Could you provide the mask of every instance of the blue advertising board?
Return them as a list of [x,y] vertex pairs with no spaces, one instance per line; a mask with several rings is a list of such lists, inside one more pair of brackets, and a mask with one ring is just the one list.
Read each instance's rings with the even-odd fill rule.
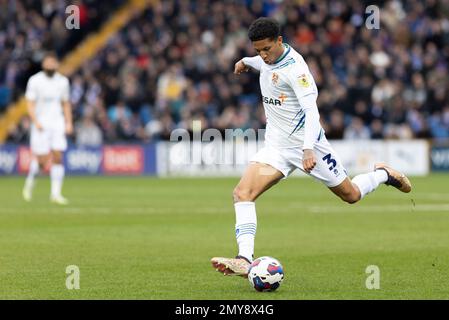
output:
[[[121,175],[125,174],[136,175],[157,175],[156,154],[156,144],[147,144],[145,145],[109,145],[95,148],[87,147],[70,146],[64,154],[64,163],[67,175]],[[0,145],[0,175],[25,174],[28,172],[29,163],[32,157],[28,146],[7,145]]]
[[431,167],[432,171],[449,171],[449,147],[433,147],[431,151]]
[[0,146],[0,175],[9,175],[14,173],[17,172],[17,163],[18,159],[17,146],[13,145],[4,145]]
[[101,174],[102,152],[102,148],[82,148],[70,147],[65,153],[65,166],[67,174],[77,174],[82,175],[97,174]]

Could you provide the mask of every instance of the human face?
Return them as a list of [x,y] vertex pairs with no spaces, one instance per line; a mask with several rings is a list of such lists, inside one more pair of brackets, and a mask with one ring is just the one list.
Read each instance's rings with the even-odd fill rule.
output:
[[58,68],[59,67],[59,63],[57,59],[53,57],[47,57],[43,60],[42,65],[42,67],[45,73],[50,77],[52,77]]
[[252,42],[253,46],[256,51],[262,58],[265,63],[269,64],[273,64],[282,54],[284,50],[282,43],[282,36],[277,37],[279,38],[273,40],[268,38],[260,40],[254,41]]

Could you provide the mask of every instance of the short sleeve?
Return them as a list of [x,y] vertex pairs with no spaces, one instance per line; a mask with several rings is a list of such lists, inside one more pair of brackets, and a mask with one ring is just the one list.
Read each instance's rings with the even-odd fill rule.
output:
[[68,79],[66,78],[64,78],[62,92],[61,100],[65,102],[69,101],[70,97],[70,84]]
[[32,101],[36,101],[37,99],[37,91],[35,78],[31,77],[28,81],[25,94],[25,98],[28,100]]
[[297,98],[299,101],[303,97],[312,94],[318,95],[318,91],[314,80],[312,75],[306,66],[300,66],[293,64],[288,74],[288,79],[291,87],[294,91]]
[[244,57],[242,60],[245,65],[251,67],[256,70],[260,70],[262,66],[263,61],[261,57],[258,55],[259,56],[249,57]]

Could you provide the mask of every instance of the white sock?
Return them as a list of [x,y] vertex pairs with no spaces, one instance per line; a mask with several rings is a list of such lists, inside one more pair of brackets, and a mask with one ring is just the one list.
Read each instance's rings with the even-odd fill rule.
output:
[[234,204],[236,215],[236,222],[235,227],[236,237],[239,249],[239,255],[244,257],[248,259],[249,261],[253,262],[254,247],[254,243],[257,226],[257,220],[255,204],[254,202],[238,202]]
[[34,185],[35,176],[39,173],[39,165],[37,159],[32,159],[29,166],[29,171],[25,182],[25,186],[28,188],[32,188]]
[[362,198],[369,193],[375,190],[381,183],[385,183],[387,181],[388,177],[387,173],[383,170],[376,170],[376,171],[358,175],[353,178],[352,182],[357,185],[359,189],[361,194],[361,198]]
[[50,170],[51,184],[51,194],[54,198],[55,197],[61,196],[61,193],[64,175],[64,166],[60,164],[55,164],[53,165],[52,165]]

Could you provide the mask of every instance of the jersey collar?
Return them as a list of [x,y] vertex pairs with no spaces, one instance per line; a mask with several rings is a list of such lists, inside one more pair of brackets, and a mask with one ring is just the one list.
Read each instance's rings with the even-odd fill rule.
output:
[[285,48],[283,54],[272,64],[277,64],[283,60],[288,54],[289,53],[291,48],[290,47],[288,44],[285,43],[283,44]]

